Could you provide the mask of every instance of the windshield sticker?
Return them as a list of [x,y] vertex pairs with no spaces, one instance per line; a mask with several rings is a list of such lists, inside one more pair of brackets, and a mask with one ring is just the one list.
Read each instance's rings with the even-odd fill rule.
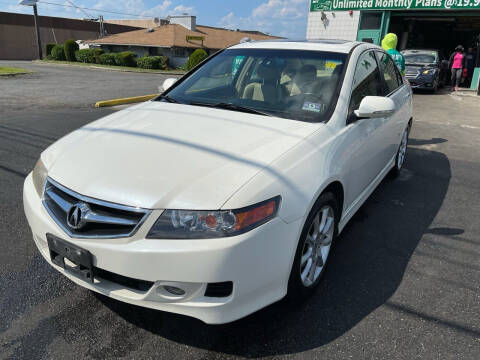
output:
[[232,76],[234,77],[241,65],[245,57],[246,56],[236,56],[233,61],[232,68]]
[[325,66],[326,68],[334,70],[340,63],[339,63],[332,61],[327,61],[325,64]]
[[325,107],[325,105],[324,104],[308,102],[304,102],[302,109],[303,110],[309,111],[318,112],[324,111]]

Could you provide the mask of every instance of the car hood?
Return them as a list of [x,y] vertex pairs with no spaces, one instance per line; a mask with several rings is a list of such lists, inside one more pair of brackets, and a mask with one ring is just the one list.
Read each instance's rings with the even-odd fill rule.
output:
[[324,125],[217,109],[152,101],[113,114],[83,127],[61,139],[41,155],[51,178],[74,191],[94,198],[126,205],[155,209],[219,209],[241,186],[276,159],[318,128]]

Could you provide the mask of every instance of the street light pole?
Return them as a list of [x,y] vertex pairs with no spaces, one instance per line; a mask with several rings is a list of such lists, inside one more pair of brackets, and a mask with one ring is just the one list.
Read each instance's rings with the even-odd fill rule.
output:
[[42,60],[42,50],[40,34],[38,19],[37,7],[36,2],[37,4],[37,0],[20,0],[18,5],[31,6],[33,7],[34,15],[34,20],[36,36],[38,52],[38,58]]
[[40,34],[39,26],[37,16],[38,18],[37,7],[36,2],[33,6],[34,16],[35,29],[37,41],[38,53],[38,57],[41,61],[42,57],[42,48]]

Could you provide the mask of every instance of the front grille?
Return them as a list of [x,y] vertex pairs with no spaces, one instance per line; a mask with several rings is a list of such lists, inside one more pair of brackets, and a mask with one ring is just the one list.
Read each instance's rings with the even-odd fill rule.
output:
[[128,288],[133,289],[144,292],[146,292],[153,286],[154,282],[143,280],[136,279],[127,277],[98,268],[94,267],[93,269],[94,277],[106,280],[123,286]]
[[407,69],[405,73],[405,76],[408,78],[415,78],[419,75],[419,71],[417,70],[409,70]]
[[[150,212],[149,210],[110,203],[84,196],[77,193],[59,184],[52,179],[48,178],[44,188],[43,203],[45,207],[53,219],[70,237],[77,238],[119,238],[132,236],[147,217]],[[74,220],[73,215],[76,216]]]
[[226,282],[208,283],[206,288],[205,295],[207,297],[227,297],[231,295],[233,290],[233,282],[229,281]]

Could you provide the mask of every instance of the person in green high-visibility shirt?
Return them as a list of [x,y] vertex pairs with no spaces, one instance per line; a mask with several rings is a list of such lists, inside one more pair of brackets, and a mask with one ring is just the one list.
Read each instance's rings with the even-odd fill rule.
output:
[[390,55],[397,65],[398,68],[403,76],[405,75],[405,60],[402,54],[398,51],[396,49],[398,42],[397,35],[393,33],[389,33],[383,39],[381,44],[383,49]]

